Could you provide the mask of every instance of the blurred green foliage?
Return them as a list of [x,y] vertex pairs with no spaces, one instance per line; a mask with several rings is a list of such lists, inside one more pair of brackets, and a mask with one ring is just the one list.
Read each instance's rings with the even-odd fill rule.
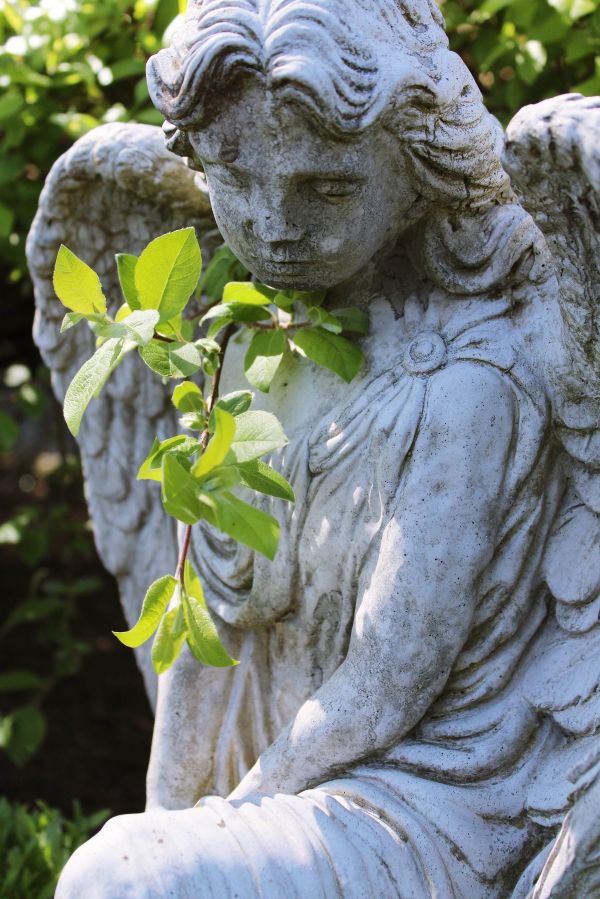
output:
[[559,94],[572,91],[589,95],[600,94],[600,0],[482,0],[439,0],[447,22],[452,48],[460,54],[474,74],[485,97],[488,108],[505,124],[522,106]]
[[[161,46],[172,19],[185,7],[185,0],[0,0],[0,267],[0,278],[16,282],[24,276],[24,243],[44,179],[55,159],[78,137],[101,122],[131,120],[158,124],[161,118],[149,102],[144,76],[145,60]],[[588,93],[600,92],[600,0],[439,0],[447,19],[452,45],[465,59],[478,80],[492,111],[505,123],[522,104],[572,89]]]
[[159,124],[161,119],[149,102],[144,75],[146,58],[161,47],[165,30],[179,10],[178,0],[41,0],[0,0],[0,262],[5,270],[0,273],[15,283],[25,274],[24,244],[44,179],[54,161],[83,133],[103,122],[132,120]]
[[83,519],[74,517],[65,491],[78,486],[81,478],[79,460],[74,454],[40,453],[35,461],[36,478],[31,474],[22,475],[18,484],[26,491],[35,483],[47,492],[45,502],[24,502],[16,506],[8,518],[0,521],[0,549],[11,549],[17,556],[23,571],[24,591],[16,594],[11,583],[6,587],[0,626],[0,655],[5,661],[0,675],[0,753],[5,753],[13,764],[23,766],[34,756],[43,743],[46,732],[45,701],[60,681],[78,672],[84,657],[93,647],[76,636],[75,620],[82,607],[102,586],[99,579],[86,573],[86,568],[94,554],[92,536]]
[[52,899],[60,871],[72,853],[99,828],[108,816],[108,812],[102,811],[90,816],[84,816],[78,804],[74,803],[73,814],[70,819],[41,802],[30,808],[0,799],[0,892],[2,899]]

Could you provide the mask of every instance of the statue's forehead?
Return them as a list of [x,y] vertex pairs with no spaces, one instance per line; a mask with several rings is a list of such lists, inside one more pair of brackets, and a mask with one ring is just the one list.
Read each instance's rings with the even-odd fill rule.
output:
[[279,164],[291,169],[315,169],[323,166],[356,169],[361,167],[369,142],[368,136],[362,135],[345,140],[332,135],[317,126],[312,118],[298,103],[288,100],[281,94],[252,84],[241,92],[224,100],[221,110],[201,131],[190,133],[192,142],[201,156],[209,161],[245,165],[264,165],[265,159],[278,160]]

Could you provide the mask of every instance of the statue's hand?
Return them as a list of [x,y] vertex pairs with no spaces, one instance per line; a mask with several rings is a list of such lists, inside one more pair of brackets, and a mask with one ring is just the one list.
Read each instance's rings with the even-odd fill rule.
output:
[[[268,795],[274,795],[279,793],[290,794],[297,794],[309,786],[303,766],[294,763],[294,752],[288,754],[284,751],[273,752],[269,750],[263,753],[251,769],[227,798],[232,801],[237,800],[245,800],[257,794]],[[279,744],[279,739],[274,746]]]
[[260,761],[259,759],[238,785],[227,798],[231,801],[240,800],[245,800],[256,794],[261,794],[277,792],[282,792],[279,790],[273,790],[268,787],[262,774]]

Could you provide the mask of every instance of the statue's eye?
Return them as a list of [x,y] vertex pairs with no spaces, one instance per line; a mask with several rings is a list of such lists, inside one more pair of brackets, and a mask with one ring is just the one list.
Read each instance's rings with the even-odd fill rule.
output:
[[310,183],[313,190],[319,195],[331,200],[342,200],[351,198],[356,194],[360,186],[361,181],[346,179],[339,179],[315,179]]

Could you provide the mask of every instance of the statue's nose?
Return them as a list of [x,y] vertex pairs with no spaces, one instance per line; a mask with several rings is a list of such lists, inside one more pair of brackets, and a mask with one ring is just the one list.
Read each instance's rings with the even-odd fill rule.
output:
[[254,234],[263,242],[268,244],[289,243],[294,243],[300,240],[304,234],[304,229],[294,216],[293,207],[284,195],[280,194],[261,198],[257,204],[256,211],[251,223],[251,228]]

